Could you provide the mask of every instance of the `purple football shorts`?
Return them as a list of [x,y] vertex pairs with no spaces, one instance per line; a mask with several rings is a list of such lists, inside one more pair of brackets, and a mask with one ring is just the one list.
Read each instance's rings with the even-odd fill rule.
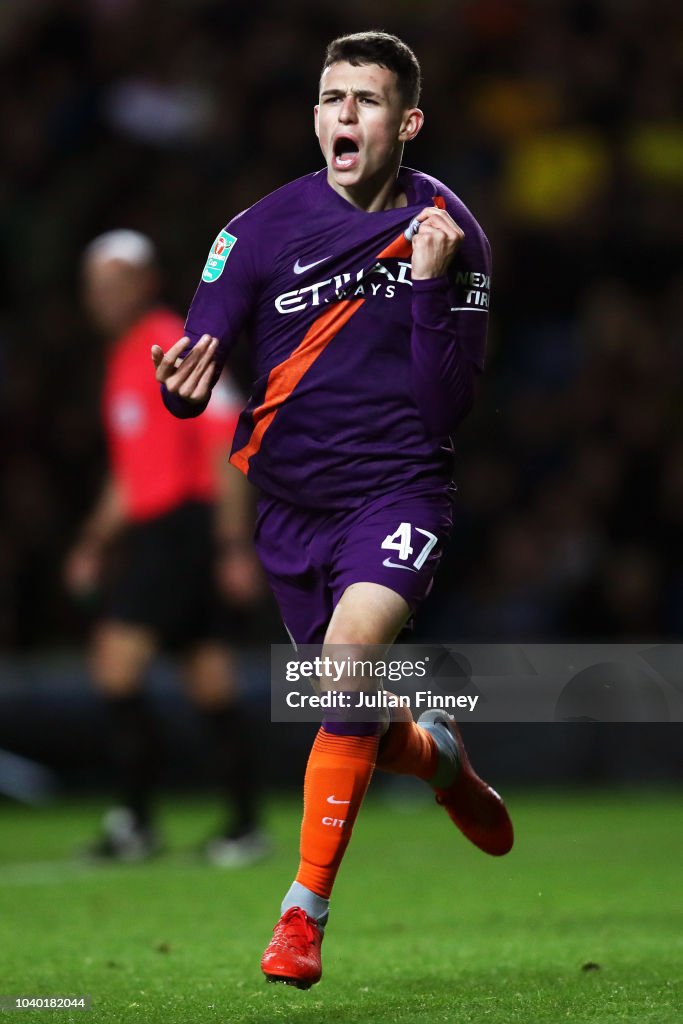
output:
[[443,549],[452,527],[452,497],[448,491],[430,492],[405,490],[373,499],[352,511],[334,512],[301,508],[265,495],[259,500],[255,544],[290,636],[296,644],[321,644],[333,611],[343,593],[352,583],[367,582],[380,584],[402,595],[413,613],[430,591]]

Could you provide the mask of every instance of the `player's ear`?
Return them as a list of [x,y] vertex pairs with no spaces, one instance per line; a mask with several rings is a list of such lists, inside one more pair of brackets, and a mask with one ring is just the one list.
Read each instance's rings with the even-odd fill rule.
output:
[[408,142],[415,138],[421,129],[424,122],[424,113],[418,108],[410,108],[404,111],[398,138],[400,142]]
[[314,128],[316,136],[319,138],[319,105],[316,104],[314,107]]

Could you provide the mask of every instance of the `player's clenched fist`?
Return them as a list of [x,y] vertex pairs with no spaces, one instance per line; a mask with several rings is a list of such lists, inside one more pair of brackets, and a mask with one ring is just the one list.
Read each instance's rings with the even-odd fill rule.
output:
[[179,395],[187,401],[201,403],[206,401],[209,396],[215,369],[215,356],[218,343],[218,339],[205,333],[186,356],[182,355],[191,343],[189,337],[183,337],[165,353],[159,345],[152,345],[151,355],[156,371],[156,379],[165,385],[168,391]]
[[445,275],[457,250],[465,237],[462,230],[445,210],[435,207],[427,207],[415,219],[419,226],[412,239],[412,252],[411,271],[412,281],[439,277]]

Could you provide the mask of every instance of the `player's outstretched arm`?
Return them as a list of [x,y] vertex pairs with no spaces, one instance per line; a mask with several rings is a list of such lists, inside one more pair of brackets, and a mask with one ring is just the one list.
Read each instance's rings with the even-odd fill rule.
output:
[[211,391],[219,372],[216,359],[218,339],[206,334],[188,351],[191,341],[188,337],[181,338],[165,353],[159,345],[152,345],[151,354],[156,373],[156,380],[163,384],[165,404],[174,415],[185,417],[197,416],[206,406],[210,397]]

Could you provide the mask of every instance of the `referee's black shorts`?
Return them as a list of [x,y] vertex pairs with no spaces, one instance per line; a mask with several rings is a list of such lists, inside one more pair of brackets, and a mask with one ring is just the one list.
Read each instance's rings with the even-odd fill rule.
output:
[[243,613],[221,599],[216,580],[216,555],[212,505],[200,502],[187,502],[160,516],[128,527],[111,572],[111,579],[100,610],[101,617],[153,629],[162,645],[174,649],[188,647],[205,640],[235,641],[241,636]]

